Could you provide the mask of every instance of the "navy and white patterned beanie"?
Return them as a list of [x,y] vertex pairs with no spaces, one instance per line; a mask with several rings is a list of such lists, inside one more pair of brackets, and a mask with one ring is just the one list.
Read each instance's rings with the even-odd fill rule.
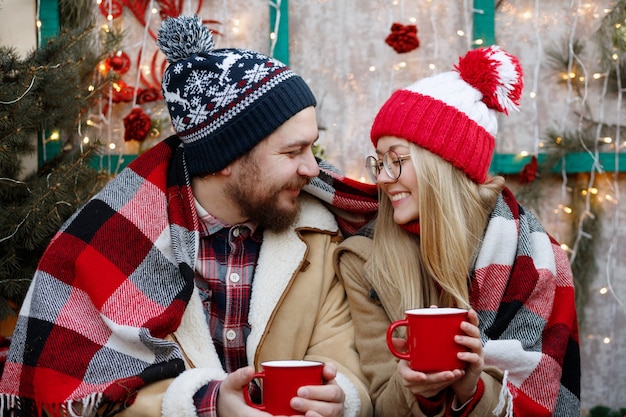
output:
[[316,105],[315,97],[304,80],[282,63],[258,52],[242,49],[215,49],[211,32],[196,15],[165,19],[158,32],[157,45],[166,56],[169,65],[163,75],[162,90],[171,118],[174,129],[182,141],[191,176],[199,176],[219,171],[250,150],[294,115],[307,107]]

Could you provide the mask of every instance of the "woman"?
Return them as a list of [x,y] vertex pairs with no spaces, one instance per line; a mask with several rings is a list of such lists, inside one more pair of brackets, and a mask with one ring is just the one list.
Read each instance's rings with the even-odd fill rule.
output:
[[[490,177],[487,173],[495,146],[496,114],[517,110],[523,84],[519,60],[496,46],[469,51],[452,71],[427,78],[392,94],[376,116],[370,135],[377,154],[366,162],[381,195],[377,221],[342,243],[335,256],[337,271],[346,287],[357,333],[356,341],[363,369],[371,384],[370,389],[378,416],[514,416],[580,416],[580,363],[573,281],[569,261],[557,242],[546,233],[534,215],[518,204],[501,177]],[[469,319],[460,326],[464,334],[455,340],[468,349],[457,357],[466,363],[465,369],[426,374],[411,370],[405,360],[396,360],[385,344],[386,331],[391,322],[403,318],[405,310],[429,306],[469,308]],[[403,339],[394,339],[400,349],[406,346]]]

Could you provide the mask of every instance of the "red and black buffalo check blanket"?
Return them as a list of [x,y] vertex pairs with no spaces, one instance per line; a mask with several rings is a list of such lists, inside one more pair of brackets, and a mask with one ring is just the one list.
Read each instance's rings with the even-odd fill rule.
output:
[[[50,415],[91,415],[104,404],[132,401],[132,393],[142,386],[158,380],[175,377],[185,370],[181,350],[164,338],[177,329],[194,286],[194,265],[198,236],[198,227],[190,181],[180,140],[173,135],[141,155],[68,220],[54,237],[43,255],[20,313],[0,384],[0,415],[40,415],[42,408]],[[338,222],[347,235],[372,218],[377,208],[376,187],[346,179],[329,165],[320,160],[322,175],[306,187],[337,212]],[[95,280],[94,276],[107,278]]]

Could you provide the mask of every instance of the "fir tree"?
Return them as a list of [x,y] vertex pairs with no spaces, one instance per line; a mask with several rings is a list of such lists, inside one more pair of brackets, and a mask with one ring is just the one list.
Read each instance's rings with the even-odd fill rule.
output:
[[[70,216],[109,180],[109,175],[91,168],[88,161],[98,153],[98,144],[87,147],[78,146],[77,127],[81,114],[93,105],[108,81],[94,76],[96,67],[106,54],[107,48],[97,44],[99,36],[85,21],[80,27],[69,28],[61,26],[60,34],[48,41],[44,47],[35,50],[22,59],[12,47],[0,47],[0,320],[7,318],[22,302],[42,254],[51,239],[66,219]],[[60,132],[62,150],[32,173],[24,172],[24,157],[33,154],[37,148],[37,135],[52,131]]]

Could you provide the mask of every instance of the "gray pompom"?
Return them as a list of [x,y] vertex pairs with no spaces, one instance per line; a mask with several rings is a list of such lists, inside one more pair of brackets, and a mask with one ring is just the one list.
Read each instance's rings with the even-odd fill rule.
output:
[[189,58],[191,56],[200,52],[210,52],[214,46],[212,35],[210,31],[201,21],[197,16],[178,16],[180,17],[166,19],[162,24],[158,32],[157,41],[157,45],[165,55],[168,62],[172,63]]

